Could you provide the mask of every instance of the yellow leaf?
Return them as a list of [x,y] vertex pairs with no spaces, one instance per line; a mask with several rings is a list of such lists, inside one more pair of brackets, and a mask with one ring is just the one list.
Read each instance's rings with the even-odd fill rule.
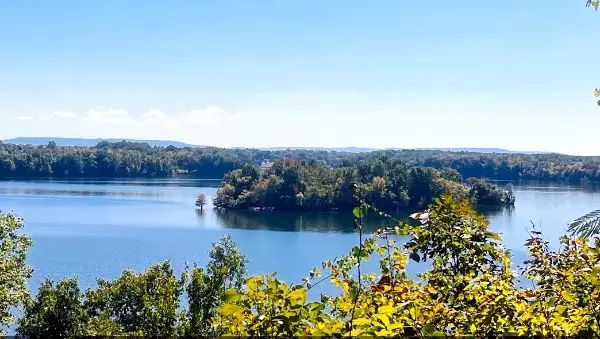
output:
[[258,287],[260,282],[260,278],[258,277],[252,277],[247,280],[247,287],[249,291],[256,292],[258,291]]
[[240,294],[234,289],[227,289],[229,290],[225,291],[224,297],[224,301],[227,303],[231,303],[236,301],[240,299]]
[[294,290],[289,294],[290,299],[292,299],[298,303],[296,304],[304,304],[306,300],[306,290],[303,288],[299,288]]
[[390,322],[388,316],[384,314],[377,314],[375,317],[380,320],[384,324],[386,328],[390,325]]
[[390,324],[390,327],[389,325],[388,329],[393,330],[401,328],[403,328],[404,325],[401,323],[392,323],[394,324]]
[[370,325],[371,323],[371,321],[367,318],[356,318],[358,319],[354,319],[353,324],[360,326],[363,325]]
[[337,308],[344,312],[347,312],[352,308],[353,304],[348,302],[340,301],[342,302],[337,303]]
[[377,331],[375,333],[376,336],[380,336],[381,337],[386,336],[390,336],[394,334],[394,333],[388,330],[384,329],[383,330]]
[[562,290],[561,295],[566,301],[570,302],[574,302],[575,300],[567,291],[563,291]]
[[226,303],[221,306],[218,311],[219,311],[219,313],[225,316],[231,315],[239,311],[242,311],[242,308],[239,306],[232,304],[228,304]]
[[378,312],[382,314],[390,314],[394,312],[395,311],[394,307],[386,305],[387,306],[382,306],[378,308]]

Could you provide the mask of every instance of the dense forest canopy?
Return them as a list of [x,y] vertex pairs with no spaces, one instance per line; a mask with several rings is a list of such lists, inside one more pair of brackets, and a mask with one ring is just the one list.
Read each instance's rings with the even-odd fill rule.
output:
[[0,178],[19,177],[166,177],[184,173],[197,177],[210,178],[222,178],[224,174],[245,164],[259,165],[263,162],[287,158],[339,168],[353,166],[361,162],[369,163],[385,157],[391,162],[400,161],[409,167],[424,166],[438,169],[449,168],[457,170],[463,178],[478,177],[505,180],[534,180],[565,181],[578,183],[583,180],[600,181],[600,157],[573,156],[558,154],[513,154],[454,152],[426,150],[386,150],[362,153],[340,152],[316,150],[284,150],[268,151],[252,149],[227,149],[211,147],[200,148],[184,147],[153,147],[145,143],[123,142],[114,143],[102,142],[93,147],[57,146],[52,142],[45,146],[19,145],[0,143]]
[[0,177],[168,177],[183,171],[199,177],[216,178],[222,177],[224,173],[247,163],[260,161],[261,154],[266,152],[242,150],[227,150],[215,148],[200,148],[152,147],[145,143],[123,142],[113,143],[101,142],[93,147],[81,147],[71,146],[59,147],[51,143],[46,146],[0,144]]

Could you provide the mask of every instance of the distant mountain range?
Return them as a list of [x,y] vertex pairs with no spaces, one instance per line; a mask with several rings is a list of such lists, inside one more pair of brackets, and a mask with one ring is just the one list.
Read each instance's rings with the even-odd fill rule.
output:
[[170,145],[177,147],[206,147],[202,146],[193,145],[177,141],[163,140],[147,140],[111,138],[104,139],[100,138],[96,139],[78,138],[47,137],[18,137],[1,141],[5,143],[20,144],[43,145],[47,145],[49,141],[54,141],[57,146],[96,146],[100,141],[115,142],[125,141],[136,142],[142,142],[147,143],[152,146],[166,147]]
[[350,147],[339,147],[335,148],[317,147],[269,147],[267,148],[258,148],[259,150],[272,151],[293,150],[310,150],[327,151],[346,152],[355,153],[370,152],[379,150],[381,149],[372,148]]
[[552,152],[532,151],[515,151],[499,148],[416,148],[419,150],[433,150],[437,151],[460,152],[464,152],[487,153],[510,153],[531,154],[547,154]]
[[[47,145],[49,141],[53,141],[59,146],[96,146],[100,141],[117,142],[121,141],[140,142],[147,143],[152,146],[166,147],[171,145],[175,147],[208,147],[201,145],[195,145],[177,141],[165,140],[149,140],[131,139],[109,138],[105,139],[101,138],[94,139],[80,138],[44,137],[18,137],[11,139],[3,140],[3,143],[41,145]],[[351,147],[335,147],[331,148],[323,147],[268,147],[266,148],[258,148],[256,149],[268,151],[295,150],[314,150],[329,151],[357,153],[377,151],[382,149],[373,148]],[[551,152],[528,151],[515,151],[499,148],[417,148],[417,150],[432,150],[437,151],[460,152],[491,153],[503,153],[508,154],[512,153],[535,154],[549,153]],[[393,150],[401,150],[401,148],[387,148]]]

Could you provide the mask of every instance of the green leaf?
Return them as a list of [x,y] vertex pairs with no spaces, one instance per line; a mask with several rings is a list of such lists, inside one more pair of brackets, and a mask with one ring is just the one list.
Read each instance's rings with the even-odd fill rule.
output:
[[444,332],[437,330],[431,325],[426,325],[423,327],[423,331],[426,336],[439,337],[445,337],[445,336]]
[[500,241],[502,240],[500,234],[498,233],[493,232],[489,232],[488,235],[489,238],[495,240]]
[[590,212],[585,215],[580,217],[569,223],[567,231],[573,236],[588,237],[600,233],[600,210],[597,210]]
[[420,262],[420,257],[418,253],[417,252],[413,252],[409,255],[410,259],[411,259],[416,262]]
[[423,333],[427,335],[432,335],[436,330],[434,326],[428,324],[423,327]]
[[240,299],[241,296],[240,295],[237,290],[236,290],[232,288],[227,290],[226,290],[224,294],[224,302],[227,303],[233,303]]

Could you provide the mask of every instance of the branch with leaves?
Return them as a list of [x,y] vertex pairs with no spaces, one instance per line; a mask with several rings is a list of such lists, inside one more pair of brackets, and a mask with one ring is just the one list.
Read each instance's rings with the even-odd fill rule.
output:
[[576,219],[569,224],[567,230],[571,235],[576,235],[582,237],[590,237],[596,234],[600,234],[600,210],[595,210],[584,215]]

